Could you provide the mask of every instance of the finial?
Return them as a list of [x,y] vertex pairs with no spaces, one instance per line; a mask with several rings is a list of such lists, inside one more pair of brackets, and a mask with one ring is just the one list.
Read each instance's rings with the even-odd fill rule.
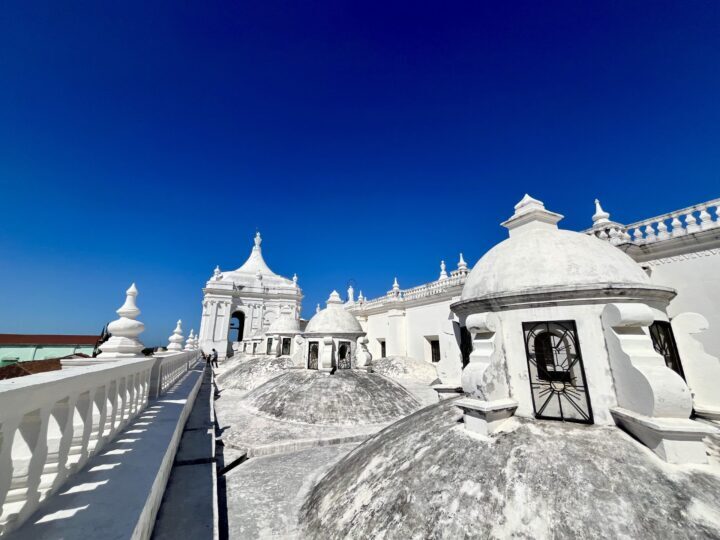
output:
[[298,277],[296,273],[294,273],[292,280],[295,286],[297,286],[298,281]]
[[319,302],[316,306],[316,314],[320,312],[321,310],[321,308]]
[[194,329],[191,329],[191,331],[185,343],[184,351],[188,351],[193,350],[194,334]]
[[521,234],[528,230],[533,230],[539,227],[551,227],[557,230],[557,224],[563,217],[562,215],[554,212],[548,211],[545,207],[543,202],[536,199],[527,194],[514,206],[515,211],[513,215],[507,220],[501,224],[509,230],[512,237],[515,234]]
[[594,224],[601,224],[608,223],[609,221],[610,214],[604,211],[601,206],[599,199],[595,199],[595,213],[592,218]]
[[254,239],[255,248],[260,249],[260,247],[262,240],[261,236],[259,231],[257,231],[255,236]]
[[362,290],[359,291],[358,302],[360,303],[364,303],[365,299],[365,298],[363,294]]
[[222,274],[220,270],[219,265],[217,265],[213,273],[213,277],[216,281],[221,279],[222,278]]
[[328,305],[333,304],[342,304],[342,302],[341,298],[339,294],[336,290],[333,290],[328,299],[327,303]]
[[458,265],[458,270],[462,272],[466,272],[468,268],[467,265],[466,261],[464,260],[462,252],[460,254]]
[[116,312],[120,317],[108,325],[107,329],[111,334],[111,338],[100,346],[101,352],[97,357],[103,359],[109,359],[140,356],[143,346],[137,337],[144,331],[144,323],[135,320],[141,313],[135,302],[138,292],[134,282],[126,291],[126,299],[124,303]]
[[446,266],[444,260],[441,260],[440,268],[441,270],[439,278],[439,280],[444,280],[448,279],[448,275],[446,270]]
[[183,347],[184,338],[182,334],[182,321],[178,320],[175,328],[172,335],[169,338],[169,344],[167,348],[170,351],[180,351]]
[[395,277],[394,280],[392,288],[393,291],[399,291],[399,285],[397,277]]

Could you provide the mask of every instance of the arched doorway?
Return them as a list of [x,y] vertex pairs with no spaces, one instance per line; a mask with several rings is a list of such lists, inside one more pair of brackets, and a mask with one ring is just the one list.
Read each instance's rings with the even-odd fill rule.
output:
[[228,340],[230,343],[242,341],[243,337],[245,318],[245,314],[241,311],[237,311],[233,313],[231,318],[228,336]]

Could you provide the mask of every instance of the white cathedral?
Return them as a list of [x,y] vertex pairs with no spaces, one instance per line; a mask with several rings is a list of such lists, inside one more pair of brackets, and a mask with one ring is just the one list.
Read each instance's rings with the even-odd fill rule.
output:
[[[313,332],[313,339],[304,333],[307,322],[300,318],[302,294],[295,275],[291,280],[274,274],[263,260],[260,233],[256,235],[251,253],[244,265],[233,271],[216,270],[205,286],[199,346],[206,352],[216,349],[221,357],[258,354],[291,357],[298,367],[318,369],[318,356],[327,355],[327,369],[350,367],[344,356],[369,353],[368,358],[400,357],[431,363],[437,371],[436,392],[453,394],[463,386],[463,369],[472,359],[474,326],[466,322],[471,313],[469,299],[482,298],[483,310],[503,318],[514,317],[518,329],[540,317],[546,321],[569,320],[549,334],[571,335],[577,349],[582,341],[583,356],[600,353],[591,349],[593,336],[602,329],[586,329],[586,319],[602,319],[602,306],[611,302],[643,302],[649,310],[642,319],[655,351],[664,358],[666,366],[689,384],[694,396],[694,412],[720,418],[720,394],[708,380],[705,367],[720,379],[720,368],[696,365],[694,350],[700,346],[711,355],[720,358],[720,332],[706,330],[720,328],[720,225],[716,200],[627,225],[613,221],[596,200],[591,228],[577,233],[556,228],[563,216],[545,210],[543,203],[527,195],[515,207],[515,215],[504,223],[511,237],[488,252],[471,271],[460,253],[456,269],[449,271],[442,260],[437,280],[402,290],[396,278],[386,295],[369,300],[350,287],[343,307],[358,323],[358,329],[346,328],[342,342],[330,340],[332,332],[327,331],[328,345],[324,344],[322,333]],[[530,359],[532,345],[519,341],[511,356]],[[326,308],[333,314],[342,303],[334,291]],[[609,414],[596,405],[592,418],[609,421]],[[558,308],[540,316],[540,308],[546,305],[569,306],[562,310]],[[526,328],[512,338],[534,332]],[[539,231],[551,234],[548,238],[538,237]],[[593,401],[606,398],[594,394]],[[536,299],[542,292],[548,299]],[[522,380],[528,373],[517,373]],[[557,323],[548,322],[547,330]],[[533,234],[522,234],[528,228]]]

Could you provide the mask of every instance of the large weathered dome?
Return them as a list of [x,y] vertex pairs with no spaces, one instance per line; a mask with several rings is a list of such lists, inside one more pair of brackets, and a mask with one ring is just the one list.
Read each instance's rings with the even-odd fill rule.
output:
[[331,335],[338,334],[357,334],[358,336],[364,334],[361,325],[352,313],[344,309],[344,305],[337,292],[333,291],[328,300],[326,308],[317,312],[310,320],[307,325],[305,330],[305,334]]
[[383,430],[340,460],[312,490],[301,509],[302,537],[340,539],[351,538],[638,538],[719,538],[720,520],[716,508],[720,495],[720,476],[717,465],[686,470],[667,465],[618,428],[512,418],[502,430],[486,438],[469,433],[459,421],[462,415],[450,399],[424,409]]
[[563,216],[545,210],[541,202],[526,196],[516,207],[516,214],[504,224],[510,231],[510,237],[494,247],[483,256],[468,275],[460,300],[466,300],[527,292],[540,292],[544,289],[586,288],[610,286],[652,288],[649,278],[639,265],[617,247],[591,236],[571,231],[558,229],[556,224]]
[[247,394],[241,403],[244,407],[262,415],[285,421],[327,425],[340,425],[381,424],[399,419],[418,409],[420,405],[410,393],[398,384],[380,375],[354,370],[339,370],[332,376],[313,370],[291,370],[265,383]]

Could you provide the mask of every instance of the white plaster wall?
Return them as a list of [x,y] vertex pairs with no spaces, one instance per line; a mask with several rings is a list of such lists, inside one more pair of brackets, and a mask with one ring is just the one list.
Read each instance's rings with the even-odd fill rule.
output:
[[451,302],[447,300],[439,303],[408,308],[406,312],[406,322],[407,356],[420,360],[431,362],[430,346],[427,337],[431,336],[440,341],[441,357],[444,353],[444,349],[447,345],[441,337],[447,321],[452,318],[451,312],[449,307]]
[[715,356],[720,356],[720,250],[710,250],[701,252],[642,263],[651,267],[651,279],[653,283],[674,288],[678,293],[677,297],[671,302],[667,312],[671,318],[683,312],[694,312],[702,314],[709,321],[709,331],[697,335],[697,339],[705,346],[706,351]]
[[575,320],[594,419],[595,424],[615,425],[608,408],[616,406],[615,392],[600,317],[604,305],[598,305],[533,308],[501,312],[497,313],[502,325],[503,343],[506,357],[511,397],[519,401],[517,416],[534,417],[522,323],[527,322]]
[[389,330],[387,313],[378,313],[380,314],[369,315],[367,319],[366,328],[368,343],[368,348],[374,359],[377,359],[381,357],[381,347],[378,341],[380,339],[386,339],[387,341]]

